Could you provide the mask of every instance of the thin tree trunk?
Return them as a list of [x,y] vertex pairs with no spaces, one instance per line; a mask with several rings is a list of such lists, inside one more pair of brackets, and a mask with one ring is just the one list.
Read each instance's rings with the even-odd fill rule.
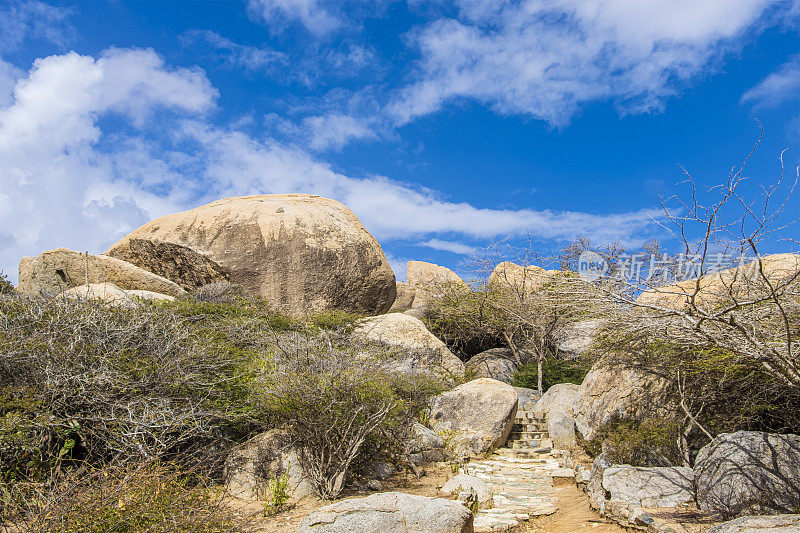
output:
[[538,358],[537,372],[538,384],[537,382],[538,388],[539,395],[543,394],[543,356],[539,353]]

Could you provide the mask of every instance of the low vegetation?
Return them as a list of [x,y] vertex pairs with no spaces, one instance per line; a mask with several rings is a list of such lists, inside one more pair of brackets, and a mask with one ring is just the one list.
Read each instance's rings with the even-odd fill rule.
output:
[[[568,383],[580,385],[591,368],[591,361],[584,359],[565,360],[554,358],[544,358],[542,366],[542,386],[545,391],[553,385],[561,383]],[[512,385],[516,387],[537,388],[539,381],[539,366],[537,361],[526,363],[518,369],[513,378]]]
[[[135,310],[114,309],[98,302],[32,298],[12,294],[0,296],[0,523],[41,524],[36,531],[159,531],[163,530],[228,531],[235,526],[218,507],[218,497],[206,485],[220,483],[224,459],[234,446],[267,429],[284,426],[301,449],[300,457],[321,497],[335,497],[345,481],[374,456],[397,463],[410,424],[430,394],[440,390],[434,379],[393,373],[386,364],[386,347],[352,341],[347,334],[359,316],[345,313],[327,313],[300,319],[277,314],[267,304],[218,287],[173,302],[146,303]],[[90,517],[99,526],[87,529],[82,517]],[[150,515],[163,518],[163,523],[146,523]],[[154,493],[149,483],[166,489]],[[206,524],[195,528],[193,520]],[[104,497],[92,496],[101,489]]]
[[14,287],[12,283],[8,281],[7,275],[0,271],[0,295],[6,294],[10,294],[14,292]]

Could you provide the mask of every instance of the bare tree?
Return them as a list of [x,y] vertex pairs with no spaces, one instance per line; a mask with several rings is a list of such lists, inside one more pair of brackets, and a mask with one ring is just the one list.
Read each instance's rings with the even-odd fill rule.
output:
[[485,336],[495,338],[509,348],[518,367],[533,358],[538,362],[538,390],[542,393],[543,363],[546,357],[555,354],[552,346],[555,333],[570,322],[586,317],[591,310],[593,287],[572,271],[547,270],[537,265],[554,263],[553,258],[540,253],[530,238],[527,247],[516,247],[504,240],[490,245],[484,253],[472,259],[477,278],[470,288],[454,287],[431,305],[428,311],[428,320],[434,331],[455,337]]

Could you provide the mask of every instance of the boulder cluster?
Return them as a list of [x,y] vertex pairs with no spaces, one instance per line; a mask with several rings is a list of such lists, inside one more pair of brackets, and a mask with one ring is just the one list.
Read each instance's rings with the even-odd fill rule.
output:
[[240,285],[249,294],[266,299],[278,310],[297,317],[336,308],[372,315],[386,313],[395,301],[396,289],[394,274],[380,246],[348,208],[336,201],[313,195],[289,194],[249,196],[223,199],[185,212],[168,215],[152,221],[126,235],[101,255],[84,254],[64,249],[45,252],[34,258],[22,258],[19,274],[19,291],[28,294],[61,294],[75,287],[108,283],[123,291],[142,290],[174,297],[215,282],[226,281]]

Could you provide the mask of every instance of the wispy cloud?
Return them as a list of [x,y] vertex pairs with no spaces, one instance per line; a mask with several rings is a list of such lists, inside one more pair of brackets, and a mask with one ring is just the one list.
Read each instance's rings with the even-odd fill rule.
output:
[[665,99],[679,92],[688,81],[714,68],[714,61],[727,51],[739,47],[742,33],[761,28],[764,15],[786,4],[778,0],[705,1],[687,0],[663,0],[644,2],[625,0],[601,0],[590,2],[579,0],[525,1],[457,0],[458,14],[453,18],[441,18],[412,31],[409,37],[420,53],[415,82],[399,92],[388,108],[399,124],[439,110],[446,102],[460,98],[471,99],[487,105],[499,113],[528,115],[562,127],[587,102],[612,100],[624,114],[662,110]]
[[449,241],[438,239],[430,239],[426,241],[420,242],[419,245],[431,248],[436,250],[445,251],[461,255],[472,255],[477,251],[476,247],[470,246],[459,242]]
[[758,84],[744,93],[741,98],[742,104],[752,104],[756,107],[775,107],[787,101],[800,99],[800,56],[795,56],[780,66],[777,70],[766,77]]
[[40,39],[45,40],[63,48],[75,38],[75,31],[69,20],[75,12],[75,8],[59,7],[32,0],[25,1],[11,0],[4,7],[0,7],[0,53],[7,52],[17,49],[27,39]]
[[258,47],[239,44],[212,31],[192,30],[184,33],[181,37],[186,45],[206,44],[216,51],[220,58],[231,66],[240,67],[250,71],[271,71],[275,66],[286,64],[287,59],[285,54],[267,47]]
[[310,138],[309,143],[310,148],[317,151],[322,151],[330,149],[339,150],[351,140],[360,139],[376,139],[377,135],[364,120],[360,120],[350,116],[335,113],[327,115],[307,117],[302,121],[307,130]]

